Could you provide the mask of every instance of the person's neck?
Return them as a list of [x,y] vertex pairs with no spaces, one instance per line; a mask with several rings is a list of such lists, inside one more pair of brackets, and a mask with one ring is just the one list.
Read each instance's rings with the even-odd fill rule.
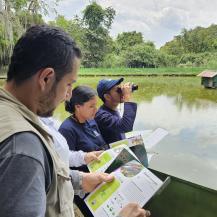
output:
[[78,123],[85,123],[86,121],[81,115],[75,112],[75,114],[73,116],[76,120]]
[[104,105],[110,109],[116,111],[119,104],[120,103],[113,103],[105,102]]
[[19,101],[23,104],[30,110],[36,114],[37,108],[36,100],[34,96],[35,96],[35,92],[31,86],[33,84],[29,85],[27,81],[25,85],[18,85],[13,81],[9,81],[11,82],[7,82],[4,87],[6,91],[7,91],[11,94]]

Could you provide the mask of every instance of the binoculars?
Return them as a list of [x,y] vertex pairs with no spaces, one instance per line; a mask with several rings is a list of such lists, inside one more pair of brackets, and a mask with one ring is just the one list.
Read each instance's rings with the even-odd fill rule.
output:
[[[133,91],[138,90],[138,85],[132,84],[132,92],[135,92]],[[119,93],[121,93],[122,92],[121,88],[118,88],[117,91]]]

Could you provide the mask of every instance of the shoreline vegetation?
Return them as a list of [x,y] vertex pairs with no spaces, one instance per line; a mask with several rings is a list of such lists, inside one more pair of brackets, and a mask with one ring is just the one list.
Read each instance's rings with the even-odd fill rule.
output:
[[157,68],[81,68],[80,71],[79,75],[84,76],[194,76],[198,75],[201,72],[207,68],[203,67],[189,67],[185,68],[179,67],[168,67],[162,68],[164,67],[161,67]]
[[[167,68],[81,68],[79,74],[80,76],[87,77],[108,76],[151,76],[169,76],[192,77],[197,75],[208,68],[202,67],[188,67],[184,68],[180,67],[175,67],[171,68],[169,67]],[[4,70],[4,73],[0,73],[0,79],[5,79],[6,77],[6,73]]]

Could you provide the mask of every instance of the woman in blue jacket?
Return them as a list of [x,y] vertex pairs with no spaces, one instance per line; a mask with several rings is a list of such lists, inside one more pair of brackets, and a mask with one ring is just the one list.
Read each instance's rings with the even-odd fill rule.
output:
[[65,102],[65,110],[71,114],[60,126],[59,131],[66,139],[70,150],[78,151],[81,150],[85,152],[98,151],[106,148],[106,144],[100,132],[97,124],[94,119],[97,109],[97,95],[96,91],[91,88],[87,86],[78,86],[72,90],[72,96],[70,100]]
[[[58,131],[64,136],[67,141],[70,150],[77,151],[81,150],[85,152],[97,151],[100,150],[107,149],[107,146],[104,140],[94,119],[97,109],[97,95],[96,91],[91,88],[87,86],[78,86],[72,90],[72,96],[70,100],[65,102],[65,110],[69,112],[70,116],[62,123]],[[93,216],[85,204],[83,200],[79,196],[75,196],[75,202],[85,217],[91,217]],[[86,166],[76,168],[82,171],[87,172],[88,170]]]

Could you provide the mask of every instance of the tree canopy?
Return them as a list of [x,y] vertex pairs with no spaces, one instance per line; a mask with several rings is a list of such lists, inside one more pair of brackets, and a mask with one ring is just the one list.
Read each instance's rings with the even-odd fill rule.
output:
[[185,29],[182,30],[180,35],[176,36],[175,36],[173,40],[167,43],[162,47],[161,46],[161,51],[171,55],[175,55],[180,58],[179,64],[186,64],[198,66],[203,65],[209,65],[209,63],[217,62],[214,58],[216,56],[217,48],[217,25],[212,25],[206,28],[201,27],[197,27],[189,30]]
[[[188,66],[206,66],[217,67],[217,25],[212,25],[206,28],[198,27],[189,30],[183,29],[174,39],[167,43],[158,50],[152,41],[145,40],[141,32],[132,31],[119,33],[115,39],[110,36],[110,32],[116,13],[112,7],[104,8],[93,0],[82,12],[81,16],[76,16],[71,19],[67,19],[63,16],[58,14],[54,21],[47,22],[51,25],[57,26],[62,28],[71,35],[81,48],[83,54],[82,63],[82,67],[164,67],[177,66],[181,67]],[[32,25],[45,23],[42,16],[45,15],[50,11],[55,11],[55,7],[51,9],[46,0],[0,0],[0,67],[3,65],[8,65],[14,44],[23,32]],[[53,0],[54,5],[58,4],[60,0]]]
[[[15,43],[24,31],[32,25],[36,24],[40,24],[44,23],[42,16],[42,14],[47,14],[49,10],[52,10],[45,0],[1,0],[0,3],[0,66],[9,64],[9,57],[11,56],[13,47]],[[54,0],[53,2],[57,3],[60,0]]]

